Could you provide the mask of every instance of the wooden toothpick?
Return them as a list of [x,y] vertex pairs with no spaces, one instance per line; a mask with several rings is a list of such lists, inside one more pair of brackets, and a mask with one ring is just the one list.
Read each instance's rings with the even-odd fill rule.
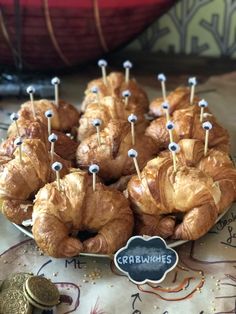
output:
[[197,84],[197,82],[196,77],[190,77],[188,81],[189,84],[191,88],[190,95],[190,104],[193,105],[195,91],[195,87]]
[[166,87],[165,83],[166,81],[166,77],[163,73],[159,73],[157,77],[160,82],[161,82],[162,94],[164,102],[168,101],[167,100],[166,93]]
[[21,138],[22,137],[17,137],[14,142],[14,145],[18,147],[19,153],[19,158],[21,165],[22,163],[22,148],[21,146],[23,142]]
[[177,171],[177,167],[176,154],[177,153],[180,151],[180,148],[178,144],[174,142],[171,142],[168,146],[168,147],[172,154],[173,163],[174,171],[175,172]]
[[63,167],[61,163],[59,162],[54,162],[52,165],[52,170],[56,172],[56,178],[58,189],[61,190],[60,177],[60,171],[61,171]]
[[33,86],[29,86],[26,90],[30,97],[31,105],[31,107],[34,119],[36,119],[36,115],[34,103],[34,98],[35,88]]
[[55,100],[55,104],[58,108],[59,106],[59,89],[60,79],[58,77],[54,77],[51,81],[52,85],[54,85]]
[[174,142],[173,136],[173,132],[174,128],[175,127],[173,122],[169,121],[166,123],[166,129],[168,130],[170,139],[170,143],[173,142]]
[[20,133],[18,125],[18,122],[17,122],[19,118],[19,115],[16,113],[12,113],[10,116],[11,121],[15,122],[16,129],[17,133],[17,136],[20,137]]
[[203,99],[201,100],[200,100],[198,104],[201,109],[200,114],[200,121],[202,124],[203,120],[204,112],[204,107],[205,109],[208,105],[207,101]]
[[131,131],[132,145],[135,145],[135,131],[134,126],[137,121],[137,116],[133,114],[132,114],[128,116],[128,121],[130,122],[131,126]]
[[162,108],[165,112],[166,116],[166,120],[167,122],[170,121],[169,108],[169,103],[167,102],[163,102],[162,104]]
[[208,149],[209,137],[209,132],[212,128],[212,124],[208,121],[206,123],[205,121],[202,125],[203,129],[207,132],[205,132],[205,137],[204,152],[204,156],[208,155],[207,154]]
[[93,191],[97,190],[96,189],[96,175],[99,171],[99,166],[96,164],[92,164],[89,168],[89,172],[92,173],[93,177]]
[[133,159],[133,160],[137,174],[140,181],[141,181],[141,174],[137,160],[137,158],[138,154],[136,150],[132,149],[131,148],[128,152],[128,156]]
[[47,118],[48,124],[48,137],[51,133],[51,120],[53,116],[53,114],[52,110],[47,110],[45,113],[45,117]]
[[53,133],[49,135],[48,140],[51,144],[50,155],[51,153],[51,161],[53,161],[55,149],[55,143],[58,139],[57,135]]
[[107,77],[106,73],[107,61],[103,59],[100,59],[98,62],[98,66],[101,68],[102,72],[103,83],[106,85],[107,85]]
[[102,123],[103,122],[99,119],[95,119],[92,121],[92,125],[96,128],[97,136],[98,144],[100,147],[101,143],[100,132],[100,127]]
[[129,90],[125,90],[122,92],[122,97],[124,98],[125,106],[125,110],[128,106],[129,97],[131,96],[131,92]]
[[125,83],[128,84],[130,79],[130,69],[131,69],[133,65],[132,64],[128,59],[127,62],[126,60],[123,64],[124,69],[125,67]]

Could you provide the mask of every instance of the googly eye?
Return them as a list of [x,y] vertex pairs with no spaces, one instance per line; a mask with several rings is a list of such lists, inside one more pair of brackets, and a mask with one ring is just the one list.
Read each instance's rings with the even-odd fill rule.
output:
[[107,61],[103,59],[99,59],[101,60],[98,60],[98,66],[101,67],[106,67],[107,65]]
[[131,92],[128,90],[126,90],[122,92],[122,97],[130,97],[131,96]]
[[208,106],[208,102],[204,99],[200,100],[198,103],[199,107],[204,108],[206,108]]
[[133,65],[132,64],[128,59],[127,61],[123,62],[123,67],[126,68],[130,68],[128,69],[132,68]]
[[92,164],[89,168],[89,172],[92,173],[98,173],[99,171],[99,166],[96,164]]
[[137,151],[133,149],[130,149],[128,152],[128,156],[132,158],[136,158],[138,155]]
[[135,123],[137,120],[137,116],[133,114],[132,114],[128,116],[128,121],[131,123]]
[[161,106],[163,107],[161,108],[165,110],[169,109],[169,103],[167,102],[163,102]]
[[10,116],[11,121],[17,121],[19,119],[19,115],[16,113],[12,113]]
[[27,93],[30,94],[34,94],[35,93],[35,89],[34,86],[30,85],[32,86],[28,86],[26,90]]
[[92,125],[95,127],[101,126],[102,122],[100,119],[95,119],[92,121]]
[[193,86],[197,85],[197,82],[196,77],[190,77],[188,80],[189,85],[195,85]]
[[166,129],[169,130],[173,130],[175,126],[173,122],[169,121],[166,123]]
[[212,125],[208,120],[206,123],[205,121],[202,125],[203,129],[208,130],[212,129]]
[[56,85],[60,84],[60,79],[58,77],[54,77],[53,79],[52,77],[51,83],[52,85]]
[[63,166],[62,163],[58,162],[54,162],[51,167],[52,167],[53,172],[54,171],[58,171],[62,170]]
[[14,145],[18,146],[22,145],[23,141],[22,141],[21,137],[17,137],[14,142]]
[[45,117],[48,118],[52,118],[53,117],[53,113],[52,110],[47,110],[45,113]]
[[97,86],[93,86],[91,89],[91,92],[95,94],[96,94],[100,91],[99,90]]
[[53,133],[49,135],[48,140],[49,142],[54,143],[58,140],[58,136],[55,134]]
[[180,150],[180,148],[178,144],[174,142],[171,142],[168,146],[168,147],[171,152],[178,153]]
[[166,76],[162,73],[161,73],[157,75],[157,79],[160,81],[164,81],[162,82],[166,81]]

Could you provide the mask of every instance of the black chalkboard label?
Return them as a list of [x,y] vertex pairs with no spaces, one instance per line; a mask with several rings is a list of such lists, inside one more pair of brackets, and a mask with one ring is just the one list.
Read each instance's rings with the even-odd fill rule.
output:
[[159,283],[164,280],[167,273],[173,269],[177,265],[178,261],[178,256],[176,252],[172,249],[167,246],[166,242],[162,238],[157,236],[151,237],[134,236],[129,239],[126,246],[117,251],[114,257],[114,261],[117,268],[128,276],[130,280],[137,284],[143,284],[147,282]]

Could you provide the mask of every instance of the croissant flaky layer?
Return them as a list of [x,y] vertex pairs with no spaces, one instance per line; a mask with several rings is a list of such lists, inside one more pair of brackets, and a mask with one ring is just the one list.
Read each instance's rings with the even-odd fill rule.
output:
[[[46,185],[37,193],[33,213],[33,234],[36,241],[39,246],[46,254],[56,257],[65,257],[78,255],[81,252],[85,252],[111,254],[124,245],[133,232],[133,215],[128,202],[122,194],[116,190],[105,186],[100,183],[96,183],[96,190],[93,191],[91,178],[86,172],[78,171],[66,175],[60,182],[60,190],[55,182]],[[83,242],[69,235],[74,231],[80,231],[87,230],[98,233],[96,235]]]

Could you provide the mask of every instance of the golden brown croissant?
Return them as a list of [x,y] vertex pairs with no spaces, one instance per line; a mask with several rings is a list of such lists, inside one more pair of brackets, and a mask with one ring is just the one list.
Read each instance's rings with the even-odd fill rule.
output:
[[112,120],[108,123],[107,127],[100,132],[101,145],[98,145],[97,134],[94,134],[81,142],[77,150],[76,157],[78,166],[82,169],[86,169],[93,163],[98,164],[100,168],[99,172],[99,176],[103,178],[107,182],[136,172],[132,158],[128,157],[128,150],[132,148],[136,149],[138,153],[137,159],[141,170],[144,167],[147,161],[153,158],[159,150],[158,145],[154,144],[153,140],[143,134],[143,128],[137,126],[135,130],[135,144],[133,147],[129,122],[118,120]]
[[[178,87],[168,95],[166,100],[169,104],[169,113],[172,114],[176,110],[188,108],[190,105],[190,89],[187,87]],[[162,97],[154,99],[150,104],[149,109],[150,116],[151,115],[155,117],[160,117],[165,115],[165,111],[162,108],[163,99]],[[196,97],[195,95],[193,105],[197,105],[200,99],[197,95]]]
[[[42,123],[38,120],[34,121],[28,120],[23,120],[21,119],[18,125],[19,131],[22,139],[41,139],[46,146],[50,151],[50,143],[48,140],[48,130],[46,125]],[[78,144],[78,143],[73,140],[65,134],[55,130],[51,131],[56,134],[58,138],[55,144],[55,153],[60,156],[64,159],[69,160],[75,160],[75,154]],[[16,146],[14,145],[14,141],[18,135],[16,134],[12,135],[0,144],[0,155],[12,156],[15,150]]]
[[[177,142],[181,139],[186,138],[190,138],[197,139],[203,142],[205,141],[205,131],[202,126],[200,119],[199,109],[195,106],[192,106],[186,109],[176,110],[172,115],[171,119],[175,126],[173,133],[174,141]],[[209,132],[209,147],[214,147],[216,146],[227,152],[229,151],[229,136],[227,130],[220,126],[212,114],[206,113],[207,117],[204,119],[211,122],[213,127]],[[152,121],[150,125],[146,130],[145,134],[153,138],[156,142],[162,148],[167,148],[170,141],[169,138],[169,134],[166,128],[166,117],[162,117],[153,121]]]
[[[60,182],[60,190],[55,182],[46,185],[37,193],[33,213],[33,234],[37,244],[46,254],[56,257],[66,257],[75,256],[82,252],[110,254],[122,247],[132,234],[133,226],[133,215],[128,202],[122,194],[114,189],[105,186],[100,183],[96,183],[96,190],[93,192],[91,177],[86,172],[78,171],[66,175]],[[90,238],[83,243],[78,239],[69,235],[75,231],[82,231],[84,230],[96,232],[96,236]]]
[[149,103],[148,98],[146,93],[137,83],[134,79],[130,79],[128,84],[125,83],[125,77],[123,73],[117,72],[111,72],[107,77],[107,83],[109,84],[105,85],[102,78],[96,79],[89,82],[85,91],[85,96],[84,100],[82,104],[82,111],[85,111],[86,107],[90,104],[96,101],[96,95],[90,91],[95,85],[99,90],[99,95],[100,99],[106,96],[112,96],[116,98],[122,98],[122,92],[125,90],[129,90],[131,93],[129,100],[131,102],[142,108],[145,112],[148,111],[148,107]]
[[[213,225],[218,215],[218,206],[221,196],[221,192],[217,183],[209,176],[200,170],[192,167],[183,166],[179,165],[176,172],[174,172],[171,159],[167,157],[162,158],[158,157],[148,162],[141,174],[141,182],[137,176],[133,176],[128,185],[128,192],[132,207],[138,217],[137,219],[136,232],[140,234],[155,235],[160,235],[164,237],[170,236],[174,234],[174,238],[181,239],[197,239],[206,233]],[[184,220],[179,224],[177,219]],[[174,221],[177,220],[177,225]]]
[[137,124],[141,123],[146,125],[147,123],[144,117],[144,113],[141,108],[132,103],[128,103],[127,109],[125,106],[124,102],[120,99],[113,97],[109,96],[102,98],[99,105],[97,102],[92,103],[88,105],[85,112],[80,119],[80,125],[78,129],[78,139],[81,141],[85,139],[96,132],[96,128],[92,124],[95,119],[100,119],[102,123],[100,127],[100,130],[104,129],[112,119],[127,121],[128,117],[132,113],[136,115],[138,119]]
[[[45,116],[45,112],[50,109],[53,113],[51,120],[52,129],[64,132],[71,132],[72,128],[77,126],[79,118],[79,113],[75,107],[63,101],[60,102],[58,107],[50,101],[45,99],[40,99],[42,100],[34,101],[34,105],[36,114],[36,118],[44,124],[47,125],[47,119]],[[32,111],[32,106],[30,101],[29,101],[21,105],[21,108],[18,113],[19,114],[18,125],[22,128],[26,120],[35,121]],[[16,126],[13,122],[8,129],[8,136],[15,135],[16,133]]]
[[[55,180],[55,174],[51,168],[51,157],[42,141],[37,139],[31,140],[26,139],[22,145],[22,163],[20,162],[18,149],[15,151],[11,159],[9,157],[6,163],[6,156],[1,156],[3,163],[1,163],[0,174],[0,199],[2,202],[2,213],[10,220],[14,222],[19,223],[23,221],[27,215],[31,213],[26,213],[33,196],[45,183]],[[60,157],[54,154],[54,161],[58,161],[63,164],[63,168],[59,174],[63,176],[69,172],[70,162],[64,160]]]

